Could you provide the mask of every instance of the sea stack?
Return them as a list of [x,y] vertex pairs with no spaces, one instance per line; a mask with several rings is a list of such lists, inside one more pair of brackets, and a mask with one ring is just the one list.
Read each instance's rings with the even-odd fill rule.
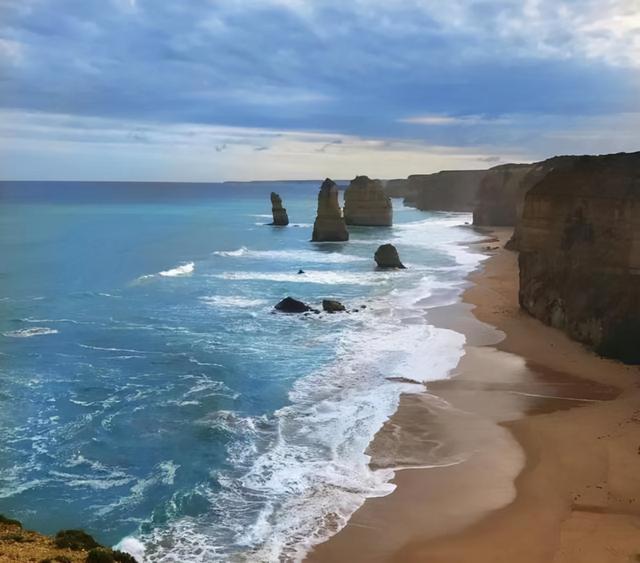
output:
[[273,221],[272,225],[277,226],[287,226],[289,223],[289,221],[286,209],[283,207],[281,198],[278,193],[272,192],[271,193],[272,213],[273,217]]
[[312,241],[317,242],[340,241],[348,241],[349,235],[341,211],[338,201],[338,187],[331,179],[326,178],[319,190],[317,215],[314,225],[312,237]]
[[374,255],[374,258],[379,268],[390,269],[404,269],[406,268],[400,260],[398,252],[394,245],[390,244],[385,244],[378,247]]
[[346,224],[360,226],[391,226],[393,213],[391,200],[384,190],[381,182],[377,180],[372,180],[366,176],[357,176],[350,184],[345,193],[344,217]]
[[594,348],[603,355],[631,363],[640,363],[640,151],[639,153],[576,157],[554,168],[526,194],[524,205],[519,246],[520,286],[519,297],[522,308],[545,323],[565,331],[573,338]]

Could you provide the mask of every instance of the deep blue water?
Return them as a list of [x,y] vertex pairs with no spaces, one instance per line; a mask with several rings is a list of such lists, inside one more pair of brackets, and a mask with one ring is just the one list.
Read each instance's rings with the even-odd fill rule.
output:
[[[317,244],[309,243],[319,182],[231,184],[3,183],[0,193],[0,510],[43,532],[81,526],[107,544],[132,535],[146,547],[147,561],[277,560],[299,558],[307,548],[339,528],[368,495],[389,493],[391,471],[369,471],[365,450],[374,433],[395,408],[399,394],[416,388],[386,379],[396,375],[423,381],[445,376],[460,356],[463,336],[428,325],[424,313],[430,307],[456,300],[467,274],[479,260],[459,244],[475,236],[459,226],[470,219],[466,214],[427,213],[405,208],[396,200],[394,228],[352,228],[349,243]],[[359,313],[303,317],[274,314],[271,307],[288,294],[317,305],[325,296],[339,299]],[[376,272],[372,257],[377,244],[393,241],[409,269],[402,272]],[[270,190],[280,192],[293,224],[285,228],[268,227]]]

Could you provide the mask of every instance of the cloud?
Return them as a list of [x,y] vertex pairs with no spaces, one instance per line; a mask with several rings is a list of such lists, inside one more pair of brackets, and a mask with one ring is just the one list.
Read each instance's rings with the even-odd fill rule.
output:
[[[451,0],[445,3],[420,0],[323,0],[179,0],[161,2],[120,0],[0,0],[3,25],[0,34],[0,109],[32,115],[29,127],[49,127],[48,115],[90,123],[92,119],[153,125],[156,142],[163,128],[177,144],[185,141],[174,133],[188,123],[200,127],[244,131],[317,132],[328,136],[313,150],[334,162],[349,150],[331,143],[338,137],[380,141],[381,150],[393,151],[398,139],[422,146],[482,147],[489,154],[500,153],[505,146],[522,155],[540,154],[540,126],[570,134],[596,117],[640,112],[640,0]],[[57,129],[60,142],[93,143],[92,135],[105,136],[104,129],[95,132]],[[599,147],[620,147],[618,131],[600,130]],[[257,140],[250,153],[265,159],[276,158],[271,145]],[[579,141],[558,137],[549,145],[569,153]],[[229,146],[217,156],[232,159],[234,142],[222,139],[215,144]],[[131,140],[157,148],[142,130]],[[42,143],[39,132],[33,132],[34,143]],[[27,133],[22,128],[20,143],[26,143]],[[30,162],[24,162],[25,173],[32,169]]]

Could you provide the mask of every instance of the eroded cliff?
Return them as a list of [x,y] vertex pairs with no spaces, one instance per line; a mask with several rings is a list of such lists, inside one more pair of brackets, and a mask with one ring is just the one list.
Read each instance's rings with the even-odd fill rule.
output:
[[442,171],[434,174],[416,175],[409,176],[407,189],[409,194],[405,202],[422,210],[471,212],[474,208],[477,194],[481,182],[487,172],[486,170],[463,170],[459,171]]
[[519,235],[520,303],[525,310],[542,321],[565,331],[572,337],[596,349],[599,353],[631,363],[640,363],[640,153],[574,157],[552,167],[526,194]]

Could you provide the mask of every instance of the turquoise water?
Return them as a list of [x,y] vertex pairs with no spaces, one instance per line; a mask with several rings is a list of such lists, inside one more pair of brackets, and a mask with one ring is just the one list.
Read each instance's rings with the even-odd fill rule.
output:
[[[428,325],[428,308],[457,300],[467,274],[481,259],[460,245],[476,236],[460,226],[470,219],[468,214],[428,213],[405,208],[396,200],[394,228],[353,228],[348,243],[309,243],[319,182],[191,185],[0,183],[0,436],[0,511],[22,520],[29,527],[48,533],[67,527],[84,527],[104,543],[115,544],[123,538],[149,561],[294,560],[342,526],[366,497],[390,493],[392,470],[370,471],[365,446],[396,407],[400,392],[415,392],[422,387],[387,379],[396,376],[425,381],[443,377],[457,364],[464,336]],[[336,298],[360,312],[347,315],[290,316],[273,313],[272,306],[288,294],[318,306],[322,298]],[[374,269],[373,252],[383,242],[394,242],[409,270],[383,273]],[[287,228],[268,227],[271,190],[281,193],[292,223]]]

